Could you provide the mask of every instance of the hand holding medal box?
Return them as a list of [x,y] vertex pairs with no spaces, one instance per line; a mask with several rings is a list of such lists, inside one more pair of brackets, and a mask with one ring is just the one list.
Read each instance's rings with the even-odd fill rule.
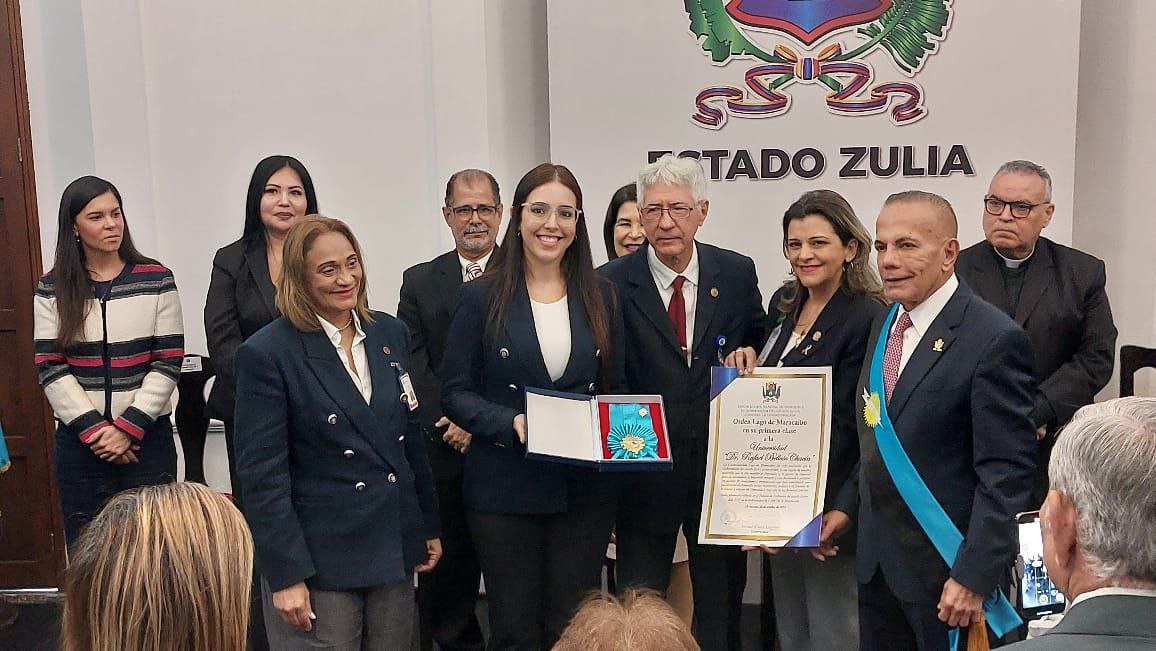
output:
[[600,470],[670,470],[672,464],[662,399],[661,395],[604,395],[592,396],[526,387],[526,412],[527,426],[526,457],[596,467]]

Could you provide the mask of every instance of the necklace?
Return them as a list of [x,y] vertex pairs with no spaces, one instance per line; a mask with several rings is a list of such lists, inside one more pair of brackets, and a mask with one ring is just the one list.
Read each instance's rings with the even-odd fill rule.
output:
[[350,327],[353,323],[353,318],[352,313],[351,315],[348,322],[343,326],[339,328],[338,327],[338,332],[340,332],[344,331]]

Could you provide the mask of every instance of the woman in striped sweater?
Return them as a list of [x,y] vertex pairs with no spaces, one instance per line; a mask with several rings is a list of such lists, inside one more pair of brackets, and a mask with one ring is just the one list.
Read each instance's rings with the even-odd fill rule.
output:
[[168,415],[183,356],[183,328],[179,298],[171,271],[135,250],[123,213],[120,193],[110,182],[87,175],[72,182],[62,195],[54,269],[40,279],[34,300],[36,359],[40,382],[56,416],[55,468],[67,540],[70,544],[109,497],[126,488],[176,481],[176,453]]

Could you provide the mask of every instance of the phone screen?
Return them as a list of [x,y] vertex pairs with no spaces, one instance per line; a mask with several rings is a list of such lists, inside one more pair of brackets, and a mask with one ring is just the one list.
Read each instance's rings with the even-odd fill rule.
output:
[[1020,592],[1019,598],[1021,609],[1027,616],[1034,617],[1064,611],[1064,596],[1051,580],[1043,560],[1043,547],[1041,527],[1038,512],[1021,514],[1017,517],[1019,540],[1019,557],[1016,562],[1019,573]]

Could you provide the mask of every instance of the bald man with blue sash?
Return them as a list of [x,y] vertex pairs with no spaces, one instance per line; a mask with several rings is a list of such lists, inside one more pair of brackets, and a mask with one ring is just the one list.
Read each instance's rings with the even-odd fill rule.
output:
[[955,277],[954,268],[960,249],[954,212],[945,198],[912,190],[889,197],[877,221],[875,245],[886,297],[894,304],[875,325],[861,379],[861,456],[857,572],[859,583],[861,650],[944,650],[964,647],[965,631],[979,637],[987,624],[998,638],[1021,623],[998,586],[1014,556],[1016,545],[1015,513],[1028,509],[1035,467],[1034,430],[1030,420],[1034,391],[1029,341],[1023,331],[1001,311],[980,299]]

